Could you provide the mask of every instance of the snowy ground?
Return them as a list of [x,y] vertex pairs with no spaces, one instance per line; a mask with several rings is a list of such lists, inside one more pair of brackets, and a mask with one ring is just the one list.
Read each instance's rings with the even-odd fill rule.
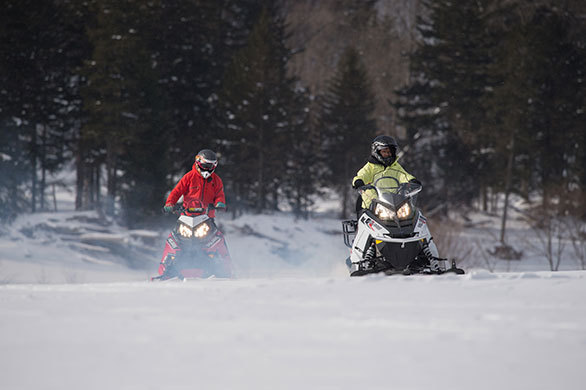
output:
[[145,282],[54,285],[0,285],[0,371],[3,389],[20,389],[378,389],[583,389],[586,378],[584,367],[586,360],[586,272],[493,273],[476,271],[464,276],[433,277],[301,278],[274,278],[153,283]]
[[224,215],[217,219],[227,238],[238,278],[156,283],[146,281],[155,272],[172,219],[154,231],[127,230],[93,212],[72,212],[70,199],[59,204],[60,212],[25,215],[0,231],[0,383],[2,389],[262,389],[583,389],[586,382],[586,276],[567,248],[559,272],[549,272],[549,264],[530,242],[536,238],[516,214],[511,215],[509,242],[524,253],[521,260],[505,261],[485,255],[498,231],[498,216],[474,215],[457,228],[430,223],[443,255],[460,258],[467,275],[348,278],[343,262],[348,252],[342,243],[340,219],[321,217],[303,221],[284,214],[231,217]]

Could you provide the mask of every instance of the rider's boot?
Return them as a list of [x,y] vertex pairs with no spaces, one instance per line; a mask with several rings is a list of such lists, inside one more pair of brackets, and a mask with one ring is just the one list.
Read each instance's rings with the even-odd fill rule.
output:
[[429,240],[425,240],[422,245],[423,245],[423,251],[428,260],[430,265],[430,269],[434,272],[441,272],[440,265],[438,260],[439,256],[439,253],[435,244],[433,241],[433,237]]

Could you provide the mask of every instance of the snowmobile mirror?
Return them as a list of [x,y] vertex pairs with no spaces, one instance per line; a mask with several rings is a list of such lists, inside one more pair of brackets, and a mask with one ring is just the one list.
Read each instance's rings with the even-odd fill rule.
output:
[[422,189],[422,188],[420,185],[419,187],[414,189],[410,191],[406,194],[407,197],[411,197],[415,195],[421,191]]

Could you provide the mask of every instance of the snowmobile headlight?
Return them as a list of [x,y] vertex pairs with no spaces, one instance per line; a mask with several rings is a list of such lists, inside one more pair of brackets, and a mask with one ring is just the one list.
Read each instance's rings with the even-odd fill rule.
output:
[[397,217],[400,219],[405,219],[410,216],[411,212],[411,208],[409,204],[410,203],[405,203],[404,205],[400,207],[397,211]]
[[194,229],[194,233],[195,237],[201,238],[207,235],[210,229],[209,225],[206,223],[202,223]]
[[376,216],[382,220],[388,220],[393,219],[395,215],[394,211],[384,206],[379,203],[377,203],[374,211]]
[[192,229],[188,226],[184,224],[180,224],[179,227],[179,232],[182,237],[188,238],[192,237],[193,233]]

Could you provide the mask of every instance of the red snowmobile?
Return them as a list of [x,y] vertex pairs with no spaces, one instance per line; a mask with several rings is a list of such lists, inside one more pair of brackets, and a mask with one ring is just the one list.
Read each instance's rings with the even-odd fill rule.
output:
[[181,205],[175,205],[172,212],[180,216],[176,225],[167,238],[163,255],[158,270],[159,275],[150,280],[159,280],[195,278],[207,278],[211,276],[226,278],[232,277],[231,259],[225,241],[223,233],[218,229],[213,219],[208,216],[208,211],[214,208],[211,204],[208,208],[185,208]]

